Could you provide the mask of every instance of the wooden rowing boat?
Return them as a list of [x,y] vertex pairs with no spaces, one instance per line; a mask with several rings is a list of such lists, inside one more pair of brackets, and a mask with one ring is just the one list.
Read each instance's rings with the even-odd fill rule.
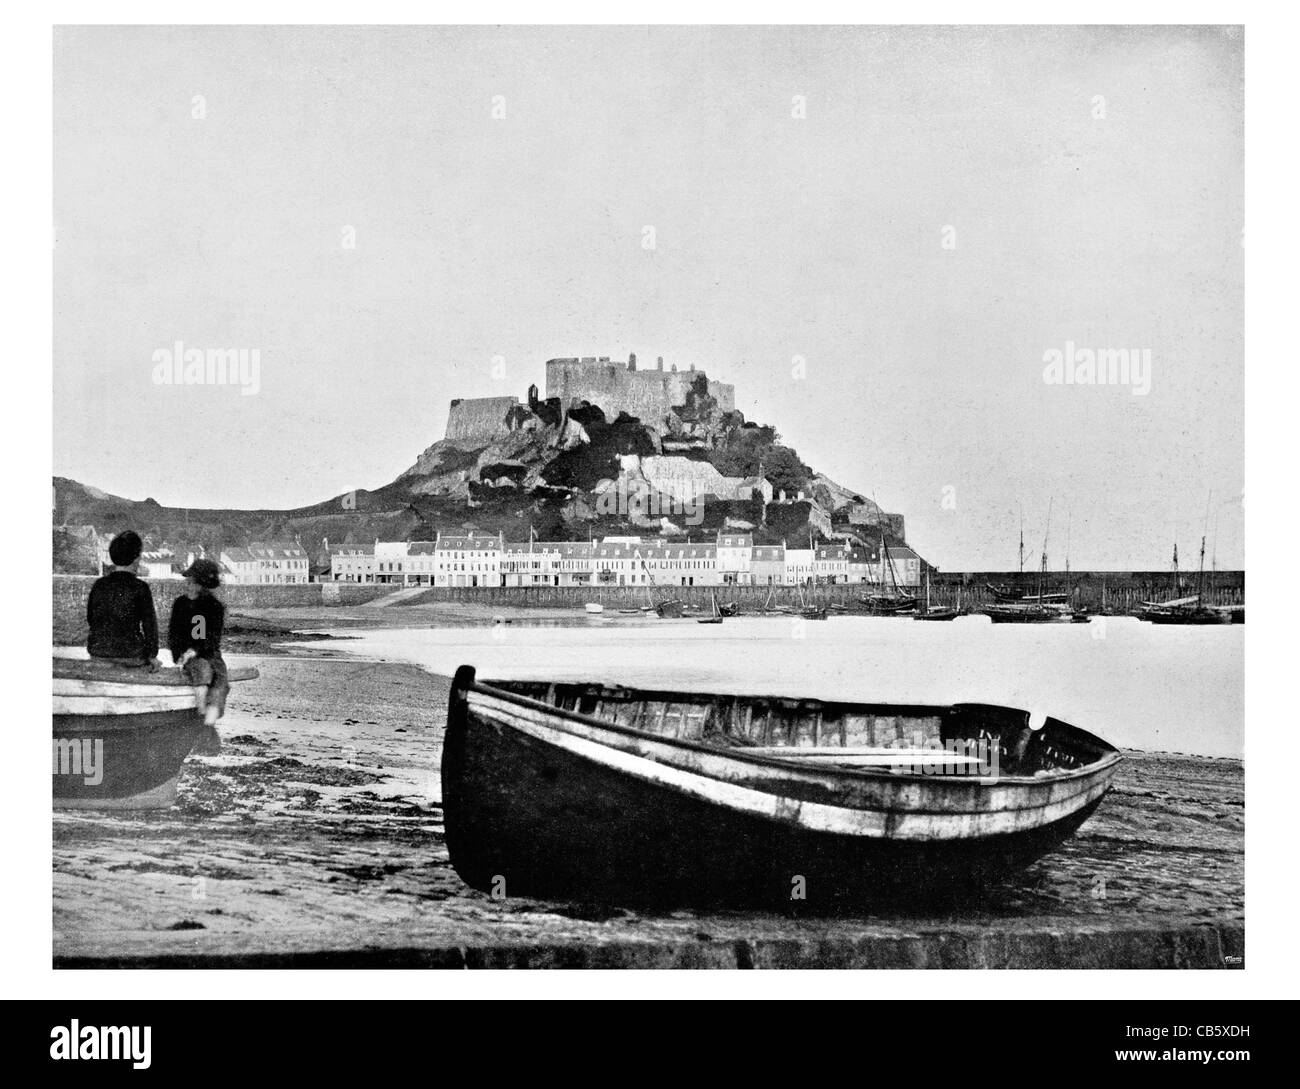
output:
[[[198,692],[178,669],[162,669],[152,673],[91,659],[53,658],[53,801],[60,808],[136,809],[163,808],[173,804],[182,763],[193,747],[209,730],[197,708]],[[232,683],[258,677],[253,668],[233,668],[228,671]]]
[[[596,684],[477,681],[473,667],[461,666],[453,682],[442,762],[442,797],[447,843],[454,869],[472,887],[501,894],[605,902],[837,908],[887,897],[896,900],[979,887],[1031,863],[1065,839],[1095,810],[1109,786],[1120,753],[1102,740],[1053,718],[1033,730],[1026,712],[988,705],[906,706],[642,690]],[[949,766],[936,752],[971,755],[981,763]]]

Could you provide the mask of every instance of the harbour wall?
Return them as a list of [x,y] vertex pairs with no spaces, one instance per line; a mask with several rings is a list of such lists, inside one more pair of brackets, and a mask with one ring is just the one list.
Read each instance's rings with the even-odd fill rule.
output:
[[[527,607],[580,609],[589,602],[612,608],[641,608],[648,601],[645,587],[594,586],[534,587],[429,588],[395,604],[405,606],[445,603],[474,603],[499,607]],[[735,602],[743,612],[758,612],[764,608],[835,605],[853,608],[864,596],[881,590],[872,584],[856,583],[809,587],[767,586],[665,586],[652,588],[656,601],[671,597],[706,611],[714,593],[720,602]],[[361,605],[403,589],[400,584],[325,583],[274,585],[226,585],[218,592],[229,609],[301,608]],[[1046,586],[1050,592],[1069,592],[1071,604],[1098,614],[1124,615],[1144,601],[1177,597],[1168,573],[1109,573],[1071,574],[1069,584],[1053,579]],[[975,611],[995,601],[986,585],[1015,585],[1016,572],[934,576],[930,592],[930,604]],[[84,629],[86,601],[94,576],[53,575],[53,617],[55,634]],[[1244,605],[1244,572],[1219,572],[1204,593],[1206,603],[1216,605]],[[183,584],[178,580],[145,580],[153,593],[157,613],[163,624]],[[1181,581],[1178,594],[1188,595],[1196,593],[1195,574]],[[1026,592],[1036,593],[1037,581],[1025,575]],[[923,587],[912,590],[923,598]]]
[[[390,593],[399,588],[394,586],[338,583],[305,583],[277,585],[225,585],[217,592],[228,609],[251,608],[287,608],[360,605]],[[96,576],[57,575],[53,575],[53,627],[56,638],[60,635],[76,640],[75,633],[84,631],[87,597]],[[166,624],[174,600],[182,592],[183,580],[144,580],[151,590],[161,629]]]
[[[608,608],[640,608],[648,603],[646,588],[597,584],[589,586],[531,587],[429,588],[396,604],[403,606],[435,604],[444,602],[473,603],[504,607],[581,608],[588,603],[599,603]],[[758,612],[764,608],[835,605],[851,608],[861,605],[862,597],[883,591],[881,587],[866,583],[846,583],[808,587],[754,585],[692,586],[662,586],[652,588],[655,601],[672,598],[707,611],[715,594],[720,602],[737,604],[743,612]],[[1175,596],[1167,584],[1161,588],[1138,582],[1111,587],[1100,582],[1081,581],[1068,590],[1070,604],[1096,614],[1124,615],[1136,609],[1142,602],[1153,598],[1166,599]],[[960,607],[963,612],[975,611],[997,600],[983,582],[932,582],[929,599],[932,606]],[[1204,602],[1214,605],[1244,605],[1244,586],[1224,586],[1205,589]],[[1047,586],[1047,592],[1068,592],[1065,584]],[[914,587],[910,590],[924,600],[924,587]],[[1195,594],[1194,584],[1186,593]]]

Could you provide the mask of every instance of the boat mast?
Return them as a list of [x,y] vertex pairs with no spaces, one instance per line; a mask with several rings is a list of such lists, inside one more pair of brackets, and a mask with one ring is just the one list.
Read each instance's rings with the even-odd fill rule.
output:
[[1040,566],[1038,592],[1038,605],[1043,605],[1043,585],[1048,563],[1047,546],[1050,533],[1050,520],[1053,500],[1049,497],[1049,506]]
[[1204,562],[1206,539],[1206,535],[1208,531],[1209,519],[1212,501],[1212,490],[1207,496],[1206,514],[1201,542],[1197,589],[1197,608],[1201,607],[1203,603],[1204,577]]
[[1203,589],[1204,562],[1205,548],[1205,536],[1203,535],[1201,540],[1200,557],[1200,564],[1198,572],[1197,595],[1197,602],[1198,608],[1202,605]]
[[1023,517],[1023,507],[1021,507],[1020,514],[1020,530],[1019,553],[1019,574],[1023,577],[1024,567],[1024,550]]
[[900,595],[900,590],[892,560],[889,554],[885,539],[884,529],[882,524],[881,531],[881,549],[883,558],[888,568],[892,589],[896,597]]
[[641,565],[647,577],[647,581],[645,587],[649,603],[652,608],[656,608],[656,603],[651,588],[654,583],[654,577],[644,560],[640,554],[639,549],[635,549],[634,554]]

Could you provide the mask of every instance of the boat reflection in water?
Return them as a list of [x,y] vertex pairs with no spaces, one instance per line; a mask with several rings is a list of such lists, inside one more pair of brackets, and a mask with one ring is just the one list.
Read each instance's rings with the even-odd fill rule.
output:
[[474,668],[462,665],[453,682],[442,764],[442,794],[447,844],[455,871],[475,889],[554,899],[669,905],[724,904],[833,910],[976,890],[1035,861],[1074,832],[1102,801],[1121,756],[1114,747],[1054,718],[1033,725],[1024,711],[983,704],[939,706],[867,704],[634,689],[590,683],[476,682]]

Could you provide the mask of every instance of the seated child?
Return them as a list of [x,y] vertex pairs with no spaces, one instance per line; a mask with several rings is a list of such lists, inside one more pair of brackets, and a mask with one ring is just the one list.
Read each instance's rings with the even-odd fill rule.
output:
[[212,593],[220,584],[219,566],[209,559],[196,559],[183,574],[187,580],[185,591],[174,603],[169,624],[169,647],[174,660],[193,685],[202,686],[197,704],[206,724],[211,726],[224,714],[225,702],[229,690],[228,671],[219,649],[224,621],[224,604]]
[[142,550],[142,540],[136,532],[128,530],[117,535],[109,545],[109,554],[113,568],[93,583],[87,601],[87,619],[89,626],[87,649],[92,658],[112,661],[124,666],[149,668],[150,672],[159,669],[157,620],[151,590],[135,573]]

